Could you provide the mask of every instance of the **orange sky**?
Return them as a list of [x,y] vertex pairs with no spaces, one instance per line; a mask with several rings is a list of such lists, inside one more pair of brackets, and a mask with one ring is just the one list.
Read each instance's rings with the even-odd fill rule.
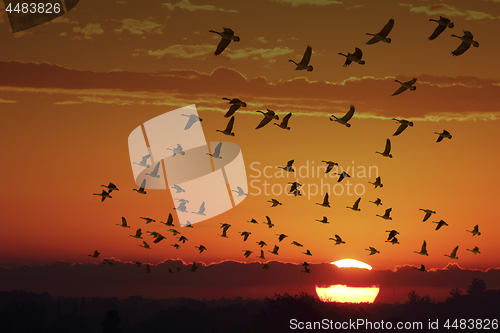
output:
[[[5,13],[0,16],[0,105],[4,126],[2,135],[3,181],[0,242],[10,251],[0,254],[0,265],[38,264],[58,261],[93,262],[87,255],[97,248],[105,258],[156,263],[169,258],[208,263],[224,260],[255,261],[260,250],[254,242],[265,239],[269,246],[280,244],[280,256],[266,255],[267,259],[317,263],[352,258],[367,262],[375,268],[384,269],[407,264],[431,268],[446,266],[451,260],[444,256],[459,244],[458,263],[461,267],[482,269],[497,265],[495,243],[500,231],[497,221],[498,157],[494,149],[499,145],[498,120],[500,81],[492,56],[500,51],[497,35],[500,3],[494,1],[406,2],[385,1],[376,6],[370,2],[334,3],[337,1],[263,1],[238,4],[224,0],[206,7],[202,1],[185,1],[164,6],[160,1],[147,7],[124,1],[104,5],[96,1],[85,1],[56,21],[12,35]],[[165,221],[173,206],[169,192],[152,190],[144,197],[131,190],[135,187],[128,154],[127,137],[134,128],[157,115],[196,103],[207,141],[230,141],[241,147],[249,181],[255,181],[246,200],[233,210],[181,232],[190,240],[177,251],[170,245],[177,241],[161,224],[144,225],[141,215]],[[345,168],[376,166],[385,186],[374,190],[368,182],[375,178],[352,177],[349,181],[366,187],[358,213],[347,209],[359,196],[331,195],[331,209],[317,206],[323,195],[301,197],[256,195],[260,179],[250,165],[273,168],[295,158],[295,167],[321,165],[322,160],[334,160]],[[221,97],[239,97],[249,105],[236,113],[235,138],[214,131],[225,127],[227,106]],[[270,125],[255,131],[261,117],[255,110],[275,109],[281,117],[292,111],[289,132]],[[219,40],[207,31],[224,26],[231,27],[242,41],[232,44],[219,56],[212,55]],[[127,236],[138,227],[161,232],[168,237],[148,251],[138,246],[141,242]],[[481,45],[456,58],[450,54],[461,42],[449,34],[462,35],[462,29],[469,29]],[[396,21],[389,44],[365,45],[367,32],[377,33],[391,17]],[[299,59],[309,43],[313,48],[313,72],[297,72],[287,59]],[[426,40],[437,24],[427,19],[448,16],[456,25],[433,41]],[[341,67],[345,59],[336,53],[353,52],[356,46],[363,50],[366,64]],[[352,103],[357,107],[350,129],[328,120],[329,114],[343,115]],[[417,77],[417,90],[390,97],[399,86],[393,79],[406,80]],[[103,203],[94,195],[110,180],[121,190]],[[415,125],[397,137],[391,137],[397,127],[392,116],[413,120]],[[374,153],[383,150],[386,138],[391,138],[394,158],[388,159]],[[398,229],[400,245],[386,243],[386,230]],[[274,228],[247,223],[252,217],[263,223],[267,214],[276,223]],[[299,176],[301,184],[321,184],[320,176]],[[446,128],[454,137],[436,144],[436,134]],[[219,223],[232,223],[227,240],[220,237]],[[423,224],[421,208],[433,209],[438,213]],[[419,250],[423,240],[428,241],[428,258],[412,253]],[[392,222],[374,216],[392,206]],[[339,233],[347,244],[335,246],[328,238]],[[450,225],[436,232],[431,221],[446,220]],[[115,226],[124,215],[132,227],[129,231]],[[272,209],[267,201],[274,196],[284,204]],[[465,232],[479,223],[481,237]],[[368,257],[367,246],[374,246],[382,253]],[[281,184],[294,180],[274,177],[267,182]],[[238,233],[242,231],[253,232],[246,243]],[[326,225],[314,221],[327,215],[332,224]],[[378,208],[367,201],[379,198],[385,203]],[[482,251],[476,256],[464,249],[476,246]],[[200,255],[194,246],[204,244],[208,250]],[[305,245],[304,250],[290,244],[293,239]],[[290,235],[278,244],[276,233]],[[255,251],[248,259],[243,258],[243,250]],[[310,258],[302,254],[307,248],[314,254]],[[334,186],[337,178],[323,178]]]

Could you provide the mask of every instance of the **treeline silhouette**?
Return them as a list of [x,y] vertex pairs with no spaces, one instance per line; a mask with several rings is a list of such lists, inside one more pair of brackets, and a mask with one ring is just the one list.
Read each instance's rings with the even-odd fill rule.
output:
[[[419,296],[414,290],[410,292],[406,303],[343,304],[321,302],[317,297],[304,293],[293,295],[284,294],[258,300],[237,297],[233,299],[201,300],[182,298],[155,300],[136,296],[125,299],[111,298],[98,298],[52,297],[47,293],[39,294],[23,291],[0,292],[0,333],[19,332],[42,333],[49,332],[102,332],[106,333],[133,332],[163,333],[170,332],[217,333],[226,332],[230,333],[283,332],[298,331],[291,329],[291,318],[303,322],[320,322],[324,319],[335,322],[353,321],[365,319],[371,322],[389,321],[393,323],[400,322],[419,321],[423,323],[423,329],[417,332],[448,330],[442,327],[446,320],[465,319],[500,319],[500,290],[487,290],[484,280],[474,279],[464,293],[459,289],[451,289],[450,296],[443,302],[435,302],[430,295]],[[439,320],[440,326],[438,330],[428,330],[428,321]],[[370,329],[350,329],[339,330],[343,332],[364,332]],[[489,332],[500,331],[490,325]],[[312,332],[323,331],[311,329],[306,331]],[[476,329],[482,333],[485,329]]]

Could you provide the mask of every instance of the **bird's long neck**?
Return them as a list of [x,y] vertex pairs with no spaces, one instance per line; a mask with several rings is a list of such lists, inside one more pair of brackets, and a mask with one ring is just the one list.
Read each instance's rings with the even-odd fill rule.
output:
[[295,61],[290,59],[289,61],[295,63],[293,64],[298,65]]
[[348,56],[342,53],[337,53],[340,55],[347,57]]
[[376,36],[375,35],[375,34],[370,33],[366,33],[366,35]]

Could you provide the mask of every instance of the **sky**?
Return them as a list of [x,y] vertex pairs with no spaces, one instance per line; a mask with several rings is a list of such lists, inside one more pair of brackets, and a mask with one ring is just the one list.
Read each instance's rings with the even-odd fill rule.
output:
[[[1,151],[6,161],[0,166],[3,176],[0,243],[8,250],[0,252],[0,267],[52,265],[61,262],[93,265],[101,261],[86,256],[94,251],[127,264],[137,261],[157,265],[168,259],[207,265],[230,261],[250,263],[275,260],[288,264],[320,264],[346,258],[358,259],[381,271],[421,265],[434,272],[455,263],[463,270],[484,271],[497,268],[496,243],[499,234],[497,204],[498,175],[499,111],[500,76],[494,57],[500,50],[498,39],[500,2],[493,0],[470,1],[376,1],[296,0],[237,2],[183,0],[179,2],[150,1],[146,4],[129,1],[106,2],[87,0],[56,20],[13,34],[5,10],[0,13],[0,107],[4,124]],[[175,228],[190,240],[177,249],[171,246],[179,241],[159,221],[165,221],[175,205],[168,190],[150,190],[145,196],[131,190],[138,187],[132,173],[127,140],[131,131],[154,117],[195,103],[207,142],[233,142],[241,148],[249,187],[245,200],[230,211],[187,228]],[[225,129],[228,119],[223,117],[229,106],[222,98],[239,98],[248,104],[235,113],[234,138],[215,131]],[[256,130],[263,109],[274,109],[280,118],[291,112],[289,132],[271,124]],[[213,54],[221,37],[208,30],[222,31],[222,27],[231,27],[241,42],[232,42],[220,56]],[[457,57],[450,55],[462,42],[450,34],[463,35],[463,30],[469,30],[480,44]],[[137,229],[160,232],[168,238],[157,244],[144,234],[152,250],[140,248],[142,241],[129,237]],[[393,17],[392,43],[364,44]],[[308,44],[312,46],[311,71],[296,71],[289,59],[299,62]],[[337,53],[351,53],[359,46],[366,64],[343,67],[345,58]],[[455,23],[432,42],[428,40],[441,14]],[[356,111],[349,128],[329,120],[330,115],[343,116],[352,104]],[[303,196],[296,197],[280,192],[289,181],[303,183]],[[392,96],[400,84],[417,77],[416,90]],[[120,189],[102,203],[97,195],[111,181]],[[409,120],[415,124],[398,136],[392,136],[399,126],[392,118]],[[374,153],[383,150],[387,138],[391,139],[393,159]],[[323,160],[336,161],[340,167],[325,176]],[[397,229],[399,244],[387,243],[387,230]],[[296,172],[290,174],[277,169],[293,159]],[[266,241],[266,260],[258,259],[260,239]],[[220,237],[220,223],[231,223],[227,238]],[[334,188],[339,178],[332,173],[344,171],[351,175]],[[426,223],[421,208],[437,211]],[[436,144],[436,139],[444,129],[453,135]],[[329,238],[339,234],[346,243],[336,246]],[[329,191],[331,208],[318,206]],[[425,239],[429,256],[416,255]],[[450,224],[436,231],[433,222],[441,220]],[[347,210],[359,197],[361,211]],[[384,188],[371,186],[377,176],[381,176]],[[458,245],[457,260],[445,257]],[[392,221],[379,218],[390,207]],[[473,236],[468,231],[478,224],[481,235]],[[263,223],[268,215],[275,225],[271,230]],[[125,216],[131,229],[117,227]],[[268,252],[275,244],[280,246],[279,256]],[[372,246],[381,252],[372,256],[365,249]],[[149,217],[158,221],[147,225],[140,217]],[[381,197],[382,207],[368,202]],[[271,208],[272,197],[283,203]],[[239,233],[252,232],[246,242]],[[316,222],[327,215],[330,224]],[[201,245],[208,249],[201,254],[195,247]],[[277,233],[289,236],[279,243]],[[242,256],[245,250],[253,251],[249,258]],[[466,251],[477,246],[482,253]],[[293,246],[292,241],[300,242],[304,247]],[[254,217],[260,224],[248,223]]]

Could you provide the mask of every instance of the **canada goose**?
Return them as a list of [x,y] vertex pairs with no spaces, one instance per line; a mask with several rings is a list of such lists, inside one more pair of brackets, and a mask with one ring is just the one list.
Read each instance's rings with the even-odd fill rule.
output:
[[227,98],[221,98],[229,101],[228,104],[232,104],[231,105],[229,109],[224,116],[225,118],[230,117],[241,107],[246,107],[247,105],[247,104],[239,99],[235,98],[231,99]]
[[390,139],[386,139],[386,141],[385,150],[382,152],[375,152],[381,154],[382,156],[392,158],[393,156],[394,155],[390,154],[391,148],[391,144]]
[[383,187],[383,184],[381,182],[381,177],[377,177],[375,182],[371,183],[373,182],[369,182],[369,183],[374,185],[376,189],[378,187]]
[[146,175],[156,178],[160,178],[160,175],[158,175],[159,168],[161,163],[159,161],[155,166],[152,172],[150,173],[146,173]]
[[311,254],[310,250],[306,250],[306,252],[301,252],[304,254],[310,256],[312,256],[312,252]]
[[263,222],[263,223],[268,225],[269,228],[271,228],[275,225],[271,222],[271,220],[267,215],[266,217],[266,221],[268,222]]
[[354,53],[349,53],[346,55],[342,53],[338,53],[338,54],[343,56],[346,57],[345,63],[344,63],[343,67],[346,67],[350,65],[353,61],[359,63],[360,65],[364,65],[366,61],[362,60],[361,61],[362,55],[363,55],[361,50],[360,49],[356,47]]
[[472,233],[472,236],[475,236],[477,234],[478,236],[481,235],[481,232],[479,232],[478,227],[478,225],[475,225],[472,231],[468,230],[465,230]]
[[120,224],[115,224],[117,225],[125,228],[129,228],[131,227],[127,225],[127,221],[126,221],[125,217],[122,217],[122,223]]
[[279,246],[275,245],[273,251],[269,251],[269,250],[267,251],[273,254],[278,255]]
[[412,80],[405,82],[401,82],[398,80],[394,80],[394,82],[397,82],[401,84],[401,87],[395,92],[390,96],[393,96],[398,95],[407,90],[408,89],[412,90],[412,91],[416,90],[416,87],[412,85],[418,80],[415,78],[412,79]]
[[427,221],[432,214],[436,214],[436,212],[432,210],[426,209],[419,209],[420,211],[424,211],[426,213],[422,221],[423,222]]
[[438,23],[438,25],[435,29],[431,36],[427,39],[432,40],[433,40],[437,37],[448,27],[448,28],[452,28],[454,27],[454,23],[450,20],[444,17],[440,16],[440,18],[439,20],[431,19],[428,21],[433,21]]
[[219,223],[221,224],[220,228],[230,227],[231,225],[227,223]]
[[219,236],[226,238],[227,238],[227,230],[229,229],[230,225],[225,225],[227,226],[223,227],[223,230],[221,235]]
[[161,235],[159,232],[153,231],[146,231],[146,233],[148,233],[155,238]]
[[292,113],[289,113],[283,118],[281,124],[273,123],[283,129],[290,130],[290,127],[288,126],[288,122],[290,118],[292,115]]
[[379,251],[373,247],[368,247],[370,248],[364,250],[370,251],[370,254],[368,255],[373,255],[381,252]]
[[452,137],[452,136],[448,131],[444,130],[443,131],[442,133],[435,132],[435,134],[438,134],[439,136],[436,142],[440,142],[445,138],[451,139]]
[[378,216],[384,219],[388,220],[392,220],[392,217],[390,217],[390,214],[392,210],[392,208],[388,208],[387,210],[386,208],[385,214],[383,216],[381,215],[376,214],[376,216]]
[[344,171],[341,174],[337,173],[335,173],[335,175],[339,175],[340,176],[337,181],[338,183],[342,181],[344,178],[348,177],[350,178],[351,176]]
[[303,245],[302,244],[295,241],[294,242],[293,240],[291,244],[299,247],[303,247]]
[[331,161],[323,161],[321,162],[327,163],[328,166],[327,167],[325,171],[325,175],[326,174],[332,170],[334,166],[338,166],[338,163]]
[[469,251],[470,251],[476,255],[478,253],[482,253],[478,250],[480,249],[476,246],[471,250],[472,249],[465,249]]
[[267,270],[268,270],[270,266],[268,265],[270,264],[264,264],[262,268],[262,269]]
[[214,158],[222,159],[222,157],[220,157],[220,153],[222,144],[222,142],[219,142],[215,149],[213,154],[207,153],[207,155],[212,156]]
[[311,265],[306,262],[303,263],[301,265],[305,267],[309,267]]
[[467,51],[470,47],[472,45],[475,47],[479,47],[479,43],[478,42],[473,40],[473,36],[470,31],[465,31],[464,29],[464,35],[461,37],[453,34],[452,37],[456,37],[462,40],[462,42],[452,53],[453,56],[458,56],[462,54]]
[[300,271],[306,273],[310,273],[310,269],[306,266],[304,266],[304,271]]
[[208,248],[204,247],[206,246],[200,245],[199,246],[195,246],[195,248],[198,248],[200,252],[201,253]]
[[180,232],[175,229],[169,229],[166,231],[168,231],[172,232],[173,236],[177,236],[175,235],[180,234]]
[[99,253],[96,249],[92,255],[88,254],[90,255],[87,255],[93,258],[99,258],[100,253]]
[[135,235],[130,235],[130,237],[133,237],[138,239],[142,239],[142,230],[140,227],[138,230],[137,228]]
[[172,155],[173,157],[177,155],[177,154],[184,155],[185,155],[185,151],[184,153],[182,146],[179,144],[177,144],[176,148],[172,149],[171,148],[167,148],[167,150],[169,150],[173,151],[173,155]]
[[358,209],[361,198],[358,198],[355,202],[353,206],[352,207],[348,206],[345,207],[348,208],[349,208],[355,211],[360,211],[359,207]]
[[156,220],[146,217],[140,217],[140,218],[145,220],[146,222],[146,224],[148,224],[152,222],[156,222]]
[[390,233],[389,234],[387,239],[388,241],[395,237],[395,236],[399,234],[399,232],[395,230],[387,230],[385,231]]
[[329,224],[328,220],[329,219],[325,216],[324,215],[322,220],[315,220],[317,221],[325,224]]
[[278,237],[279,242],[280,242],[287,237],[288,237],[287,235],[283,234],[275,234],[280,237]]
[[422,263],[420,268],[412,267],[415,269],[421,271],[426,272],[426,271],[425,267]]
[[187,212],[186,203],[189,203],[189,201],[184,199],[177,199],[175,200],[180,202],[180,203],[178,207],[174,207],[174,209],[183,212]]
[[107,185],[101,185],[102,187],[106,187],[108,189],[108,193],[110,193],[114,190],[118,191],[119,190],[116,186],[116,185],[111,182]]
[[330,208],[329,199],[328,201],[329,197],[328,193],[326,193],[324,198],[323,203],[316,203],[316,204],[321,206]]
[[187,130],[191,128],[193,124],[194,124],[198,121],[200,122],[204,119],[199,118],[197,115],[193,114],[189,115],[181,114],[181,116],[184,116],[189,117],[188,121],[185,126],[184,130]]
[[[185,237],[186,236],[181,235],[178,240],[178,241],[183,243],[183,244],[187,241],[189,240]],[[176,235],[175,233],[174,236]]]
[[243,236],[244,236],[243,242],[244,241],[246,241],[251,233],[252,232],[243,231],[245,232],[240,232],[240,235]]
[[253,219],[249,221],[247,221],[247,222],[255,224],[259,224],[257,223],[259,222],[254,219]]
[[214,53],[216,56],[222,53],[230,43],[232,41],[239,42],[240,40],[239,36],[234,36],[234,32],[232,29],[223,27],[224,32],[219,32],[212,30],[208,31],[214,33],[215,33],[222,37],[219,43],[215,52]]
[[141,194],[147,194],[147,192],[145,190],[146,183],[146,179],[144,179],[141,184],[140,188],[138,189],[133,189],[133,191],[135,191]]
[[302,196],[302,193],[301,193],[299,188],[296,188],[294,192],[292,194],[295,196]]
[[301,186],[303,185],[297,182],[288,182],[288,184],[292,184],[291,189],[290,187],[289,193],[291,193],[295,192],[298,188],[300,186]]
[[391,18],[389,21],[383,28],[380,32],[376,34],[366,33],[366,35],[369,35],[374,36],[365,44],[373,44],[382,41],[387,43],[391,43],[391,38],[386,37],[391,31],[394,25],[395,20]]
[[272,203],[272,206],[270,207],[275,207],[279,205],[282,205],[282,203],[277,200],[273,198],[273,199],[266,201]]
[[190,271],[194,273],[198,267],[194,261],[192,267],[187,271]]
[[[332,121],[335,121],[347,127],[352,127],[350,126],[352,125],[347,122],[353,117],[355,110],[355,109],[354,105],[350,105],[350,108],[348,112],[341,118],[337,118],[337,117],[333,115],[329,118],[331,122]],[[332,117],[334,118],[336,119],[332,119]]]
[[101,193],[95,193],[92,195],[98,195],[102,197],[101,202],[102,202],[107,198],[111,198],[113,197],[109,195],[111,194],[109,193],[104,190],[103,189]]
[[395,237],[391,238],[393,239],[387,240],[384,242],[389,242],[393,244],[391,245],[400,244],[397,238]]
[[186,221],[186,222],[185,224],[181,224],[181,226],[188,228],[194,228],[191,222],[190,221]]
[[267,112],[259,111],[261,110],[255,111],[261,113],[265,116],[264,117],[256,128],[257,129],[264,127],[266,125],[273,119],[279,120],[279,116],[275,114],[275,113],[273,110],[267,109]]
[[258,242],[256,242],[262,249],[263,246],[267,246],[267,244],[263,241],[262,240]]
[[151,249],[149,244],[145,241],[143,241],[143,245],[139,245],[140,247],[144,247],[146,249]]
[[289,62],[293,62],[296,66],[295,70],[302,70],[306,69],[307,71],[311,71],[313,70],[313,66],[309,64],[311,57],[312,53],[312,49],[310,45],[308,45],[300,63],[296,63],[295,61],[290,59]]
[[143,156],[140,163],[133,162],[133,164],[136,164],[143,167],[149,168],[150,166],[151,165],[147,164],[147,160],[150,158],[150,154]]
[[180,247],[180,245],[176,244],[172,244],[174,245],[170,245],[177,249],[181,248]]
[[231,190],[234,192],[238,193],[238,197],[241,196],[245,195],[246,197],[247,193],[245,193],[241,187],[237,186],[237,190],[238,188],[237,192],[236,190]]
[[197,212],[192,212],[192,213],[205,216],[206,214],[204,213],[205,209],[205,202],[203,202],[200,206],[199,211]]
[[400,124],[400,125],[396,131],[393,135],[393,136],[397,136],[400,134],[409,126],[413,127],[413,122],[412,122],[402,119],[401,120],[394,118],[391,119],[394,120]]
[[443,220],[438,221],[440,222],[431,222],[433,223],[437,223],[437,225],[435,229],[435,230],[439,230],[442,226],[448,226],[448,224]]
[[234,122],[235,117],[233,116],[232,116],[227,125],[225,130],[215,130],[222,133],[226,135],[234,136],[236,135],[232,132],[233,128]]
[[280,168],[286,171],[290,172],[294,172],[293,166],[294,160],[292,159],[287,162],[287,166],[285,167],[279,166],[276,168]]
[[181,193],[186,191],[178,185],[174,185],[170,188],[172,188],[176,190],[176,193]]
[[175,226],[173,222],[173,217],[171,213],[169,213],[169,215],[167,219],[167,222],[164,222],[160,221],[160,223],[165,224],[167,226]]
[[153,242],[154,243],[158,243],[164,239],[166,239],[166,237],[160,234],[157,235],[159,236],[156,236]]
[[260,256],[256,256],[261,259],[266,259],[264,255],[264,251],[262,250],[260,250]]
[[253,252],[254,251],[246,250],[242,250],[245,252],[244,255],[247,259]]
[[329,240],[332,240],[336,242],[336,244],[334,245],[345,244],[345,240],[344,242],[341,237],[339,235],[335,234],[335,238],[329,238]]
[[380,198],[377,198],[376,201],[368,201],[375,204],[378,205],[376,206],[383,205]]
[[424,239],[420,252],[415,251],[413,252],[421,255],[429,256],[428,255],[428,253],[426,247],[426,242]]
[[107,259],[103,259],[103,262],[106,264],[113,266],[115,266],[115,263],[114,263]]
[[445,255],[447,254],[443,255],[446,256],[450,258],[451,259],[459,259],[456,255],[457,249],[458,251],[459,246],[456,246],[452,251],[450,255]]

